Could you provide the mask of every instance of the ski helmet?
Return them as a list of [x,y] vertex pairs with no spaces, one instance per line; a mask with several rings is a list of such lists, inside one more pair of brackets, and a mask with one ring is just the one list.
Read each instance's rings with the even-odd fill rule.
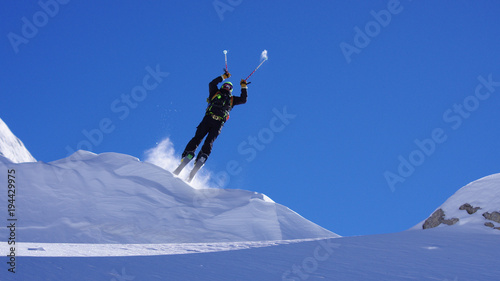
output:
[[[233,84],[232,83],[228,81],[229,82],[224,82],[221,87],[221,89],[225,89],[229,90],[229,92],[232,92],[233,88]],[[228,86],[225,85],[229,85],[229,88],[230,89],[227,89]]]

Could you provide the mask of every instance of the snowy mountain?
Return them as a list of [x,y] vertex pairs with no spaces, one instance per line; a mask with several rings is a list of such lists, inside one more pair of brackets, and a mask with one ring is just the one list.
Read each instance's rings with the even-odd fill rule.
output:
[[31,155],[22,142],[22,141],[17,138],[11,131],[2,119],[0,117],[0,155],[6,158],[15,163],[30,162],[36,162],[35,158]]
[[[0,193],[0,207],[5,225],[0,232],[0,280],[100,280],[104,281],[145,280],[239,281],[362,280],[437,280],[448,281],[471,280],[499,280],[500,234],[496,217],[500,209],[500,175],[485,177],[462,188],[437,210],[437,228],[422,230],[422,225],[435,225],[424,221],[408,231],[390,234],[353,237],[341,237],[309,221],[282,205],[275,203],[265,195],[249,191],[239,190],[192,187],[157,165],[141,161],[131,156],[115,153],[94,154],[86,151],[79,151],[69,157],[49,163],[39,162],[17,163],[0,155],[0,182],[4,183],[4,192]],[[3,128],[0,140],[17,138]],[[442,224],[450,221],[455,222],[451,228]],[[155,157],[162,158],[162,153],[154,153]],[[18,151],[23,146],[14,146]]]
[[465,186],[460,189],[433,212],[431,216],[411,229],[427,229],[437,227],[467,227],[467,229],[472,229],[500,234],[500,174],[494,174],[475,181]]

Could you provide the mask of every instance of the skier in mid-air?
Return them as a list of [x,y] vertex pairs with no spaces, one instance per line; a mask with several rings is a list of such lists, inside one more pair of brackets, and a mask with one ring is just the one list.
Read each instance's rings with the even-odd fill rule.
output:
[[212,80],[209,84],[209,96],[207,100],[208,104],[204,117],[198,126],[194,137],[188,143],[182,155],[181,163],[173,173],[177,176],[182,170],[194,157],[197,148],[205,136],[207,136],[201,150],[196,158],[195,165],[187,180],[189,183],[198,171],[205,163],[211,152],[214,142],[220,133],[223,126],[229,118],[229,114],[232,108],[236,105],[247,103],[247,83],[243,78],[240,83],[241,89],[241,96],[232,96],[233,86],[231,82],[224,82],[220,89],[217,85],[232,76],[226,69],[224,74]]

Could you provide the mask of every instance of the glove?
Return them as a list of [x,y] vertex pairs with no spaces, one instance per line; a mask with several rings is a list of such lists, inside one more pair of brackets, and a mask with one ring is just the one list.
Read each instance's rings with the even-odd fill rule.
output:
[[231,78],[231,74],[226,70],[224,74],[222,76],[224,80],[229,78],[230,76]]
[[241,88],[243,88],[247,89],[249,87],[247,86],[249,83],[243,79],[241,79],[240,84]]

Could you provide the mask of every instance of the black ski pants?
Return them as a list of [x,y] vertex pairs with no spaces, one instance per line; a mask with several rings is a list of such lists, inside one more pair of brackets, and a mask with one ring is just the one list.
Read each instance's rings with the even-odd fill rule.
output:
[[186,147],[184,151],[183,156],[190,152],[194,153],[197,148],[205,136],[208,134],[202,147],[198,157],[203,154],[207,154],[207,158],[210,155],[214,142],[220,133],[225,122],[213,119],[211,115],[206,115],[200,123],[197,128],[195,135],[189,142]]

